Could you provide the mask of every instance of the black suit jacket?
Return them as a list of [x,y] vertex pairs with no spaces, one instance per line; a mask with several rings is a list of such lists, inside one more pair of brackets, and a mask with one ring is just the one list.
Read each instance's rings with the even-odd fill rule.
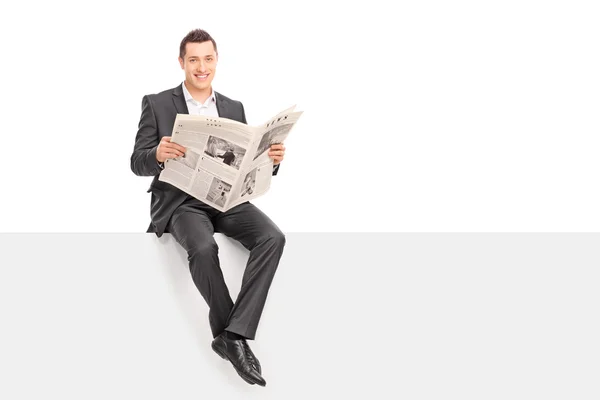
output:
[[[155,233],[160,237],[164,232],[168,232],[167,224],[172,214],[184,201],[188,195],[184,192],[170,184],[157,180],[162,169],[156,158],[157,147],[162,137],[171,136],[176,115],[189,113],[181,85],[159,93],[144,96],[142,100],[142,110],[133,152],[131,156],[131,169],[137,176],[154,176],[150,186],[147,192],[151,192],[151,222],[146,233]],[[217,110],[220,117],[247,123],[242,103],[215,92]],[[280,165],[276,165],[273,171],[273,175],[277,174]]]

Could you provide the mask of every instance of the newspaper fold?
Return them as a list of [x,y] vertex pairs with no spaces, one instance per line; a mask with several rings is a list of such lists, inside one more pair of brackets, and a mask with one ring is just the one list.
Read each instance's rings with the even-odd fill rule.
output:
[[277,114],[261,126],[250,126],[237,121],[225,118],[183,114],[177,114],[171,137],[171,141],[187,148],[184,156],[166,160],[165,166],[158,179],[172,185],[220,211],[226,211],[237,205],[265,194],[270,187],[273,169],[273,161],[268,155],[268,150],[272,144],[283,143],[302,113],[293,106]]

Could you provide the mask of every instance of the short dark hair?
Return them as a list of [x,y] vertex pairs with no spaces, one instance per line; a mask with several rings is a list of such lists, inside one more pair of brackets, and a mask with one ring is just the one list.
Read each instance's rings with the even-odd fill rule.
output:
[[217,45],[214,39],[210,35],[210,34],[205,31],[201,29],[196,29],[191,31],[185,36],[181,42],[179,56],[183,59],[185,55],[186,49],[186,43],[200,43],[208,41],[212,41],[216,54],[217,52]]

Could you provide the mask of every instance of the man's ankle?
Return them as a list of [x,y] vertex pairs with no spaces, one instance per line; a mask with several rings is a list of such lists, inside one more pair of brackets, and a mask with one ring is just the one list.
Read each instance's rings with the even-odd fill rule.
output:
[[239,340],[244,339],[244,337],[236,333],[225,330],[224,333],[225,338],[232,340]]

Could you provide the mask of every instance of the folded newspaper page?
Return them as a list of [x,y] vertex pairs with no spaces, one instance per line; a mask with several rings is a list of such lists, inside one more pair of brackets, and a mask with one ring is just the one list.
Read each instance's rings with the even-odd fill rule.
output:
[[160,173],[159,180],[172,185],[220,211],[226,211],[237,205],[265,194],[270,187],[273,169],[273,160],[267,155],[271,144],[282,144],[301,115],[303,111],[294,111],[295,105],[279,113],[261,126],[250,126],[237,121],[225,118],[183,114],[177,114],[170,141],[186,147],[185,156],[166,160],[164,170]]

